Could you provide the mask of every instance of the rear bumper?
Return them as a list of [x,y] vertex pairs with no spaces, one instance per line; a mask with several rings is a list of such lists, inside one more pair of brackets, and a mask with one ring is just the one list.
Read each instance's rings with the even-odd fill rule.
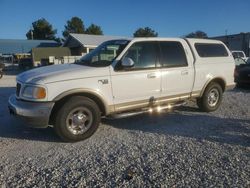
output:
[[9,110],[11,114],[26,121],[31,127],[44,128],[48,127],[49,122],[49,118],[53,107],[54,106],[54,102],[32,102],[17,100],[14,94],[11,96],[10,97],[8,103]]
[[236,85],[235,83],[233,84],[227,85],[225,89],[228,90],[234,89]]

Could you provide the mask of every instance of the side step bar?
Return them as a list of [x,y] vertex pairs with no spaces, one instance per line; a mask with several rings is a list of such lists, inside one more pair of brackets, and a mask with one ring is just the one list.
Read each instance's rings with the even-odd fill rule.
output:
[[168,110],[169,111],[173,109],[174,107],[178,107],[183,105],[187,103],[184,101],[176,103],[172,104],[168,104],[163,106],[157,106],[144,108],[140,110],[137,111],[127,112],[116,114],[111,115],[106,118],[111,119],[119,119],[133,116],[142,114],[147,113],[156,113],[154,112],[160,113],[164,111],[164,110]]

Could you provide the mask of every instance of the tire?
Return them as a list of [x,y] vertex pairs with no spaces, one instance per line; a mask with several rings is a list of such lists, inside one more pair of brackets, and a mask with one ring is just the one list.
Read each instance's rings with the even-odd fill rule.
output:
[[95,102],[90,99],[86,97],[80,96],[75,96],[73,97],[72,97],[67,101],[63,104],[56,114],[55,123],[54,127],[55,131],[62,139],[63,140],[67,142],[73,142],[83,140],[89,138],[97,129],[99,125],[100,121],[100,112],[99,108]]
[[0,80],[3,76],[3,73],[4,72],[0,71]]
[[222,88],[218,83],[212,82],[206,88],[202,96],[202,97],[197,99],[197,104],[200,109],[201,110],[205,112],[211,112],[217,110],[220,105],[222,101],[222,98],[223,92]]

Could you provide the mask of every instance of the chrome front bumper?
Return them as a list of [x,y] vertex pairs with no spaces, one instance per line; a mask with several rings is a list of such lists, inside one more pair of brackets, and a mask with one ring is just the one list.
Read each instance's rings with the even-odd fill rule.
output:
[[29,124],[29,126],[40,128],[44,128],[48,127],[49,122],[49,118],[53,107],[54,106],[54,102],[32,102],[17,100],[15,96],[16,95],[11,95],[8,102],[8,106],[9,108],[10,114],[14,115],[23,119]]

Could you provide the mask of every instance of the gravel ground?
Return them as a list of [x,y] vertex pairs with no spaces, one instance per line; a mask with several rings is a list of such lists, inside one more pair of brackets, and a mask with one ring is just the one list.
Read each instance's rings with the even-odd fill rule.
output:
[[5,187],[81,187],[85,186],[92,187],[220,187],[250,187],[250,90],[236,89],[225,93],[221,108],[213,113],[202,113],[198,111],[196,106],[192,103],[178,109],[174,112],[156,116],[144,115],[118,120],[103,120],[97,132],[87,140],[76,143],[63,143],[55,134],[52,128],[44,129],[34,129],[26,127],[24,123],[16,120],[8,114],[7,103],[9,95],[15,91],[15,75],[5,75],[0,81],[0,186]]

